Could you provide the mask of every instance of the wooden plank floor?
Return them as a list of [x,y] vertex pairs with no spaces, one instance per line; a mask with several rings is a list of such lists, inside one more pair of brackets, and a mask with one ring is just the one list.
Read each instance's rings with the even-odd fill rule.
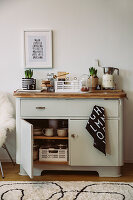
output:
[[119,182],[117,181],[124,182],[133,182],[133,164],[125,164],[122,168],[122,176],[117,178],[100,178],[97,173],[91,172],[80,172],[62,171],[46,171],[43,176],[32,178],[34,179],[31,179],[27,176],[21,176],[17,173],[19,173],[19,165],[17,165],[13,166],[12,163],[2,163],[4,173],[5,177],[3,180],[1,177],[1,172],[0,175],[0,182],[1,180],[8,181],[47,181],[114,181]]

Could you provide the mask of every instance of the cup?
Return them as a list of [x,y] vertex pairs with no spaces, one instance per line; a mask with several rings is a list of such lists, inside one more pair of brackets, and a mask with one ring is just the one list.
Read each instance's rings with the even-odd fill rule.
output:
[[53,132],[53,128],[45,128],[42,130],[42,134],[45,136],[49,137],[53,136],[54,130]]
[[63,128],[61,129],[57,129],[57,135],[60,137],[66,137],[67,135],[68,129],[67,128]]

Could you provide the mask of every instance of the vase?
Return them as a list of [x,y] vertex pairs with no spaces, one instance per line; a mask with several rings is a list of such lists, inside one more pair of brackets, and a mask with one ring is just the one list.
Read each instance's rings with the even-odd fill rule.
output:
[[89,90],[95,90],[98,84],[98,77],[96,77],[90,76],[88,79],[88,84]]

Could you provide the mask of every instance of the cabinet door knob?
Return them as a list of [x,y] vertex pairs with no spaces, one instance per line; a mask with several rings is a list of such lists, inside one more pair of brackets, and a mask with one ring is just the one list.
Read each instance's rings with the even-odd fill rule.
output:
[[75,134],[71,134],[71,137],[74,138],[77,136]]
[[45,107],[36,107],[36,109],[45,109]]

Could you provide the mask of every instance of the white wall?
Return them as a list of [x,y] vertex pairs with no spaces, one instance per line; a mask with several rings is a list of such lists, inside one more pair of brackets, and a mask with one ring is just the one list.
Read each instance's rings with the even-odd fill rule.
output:
[[[117,66],[120,70],[120,75],[117,81],[118,88],[124,89],[127,92],[128,100],[125,100],[124,125],[124,143],[125,148],[124,152],[125,156],[125,161],[133,162],[133,158],[132,154],[133,148],[133,128],[132,124],[133,114],[133,78],[133,25],[132,21],[133,17],[133,0],[0,0],[0,75],[1,73],[0,82],[0,89],[13,94],[14,89],[21,88],[21,78],[24,72],[23,65],[23,59],[22,55],[23,51],[23,30],[30,29],[53,29],[53,69],[48,70],[44,69],[34,71],[34,77],[38,79],[46,77],[47,72],[66,71],[79,76],[85,73],[88,73],[88,68],[96,63],[93,61],[98,58],[103,65],[112,66]],[[9,146],[12,147],[12,152],[15,158],[15,136],[13,139],[8,141]],[[102,74],[101,69],[99,69],[99,74]]]

